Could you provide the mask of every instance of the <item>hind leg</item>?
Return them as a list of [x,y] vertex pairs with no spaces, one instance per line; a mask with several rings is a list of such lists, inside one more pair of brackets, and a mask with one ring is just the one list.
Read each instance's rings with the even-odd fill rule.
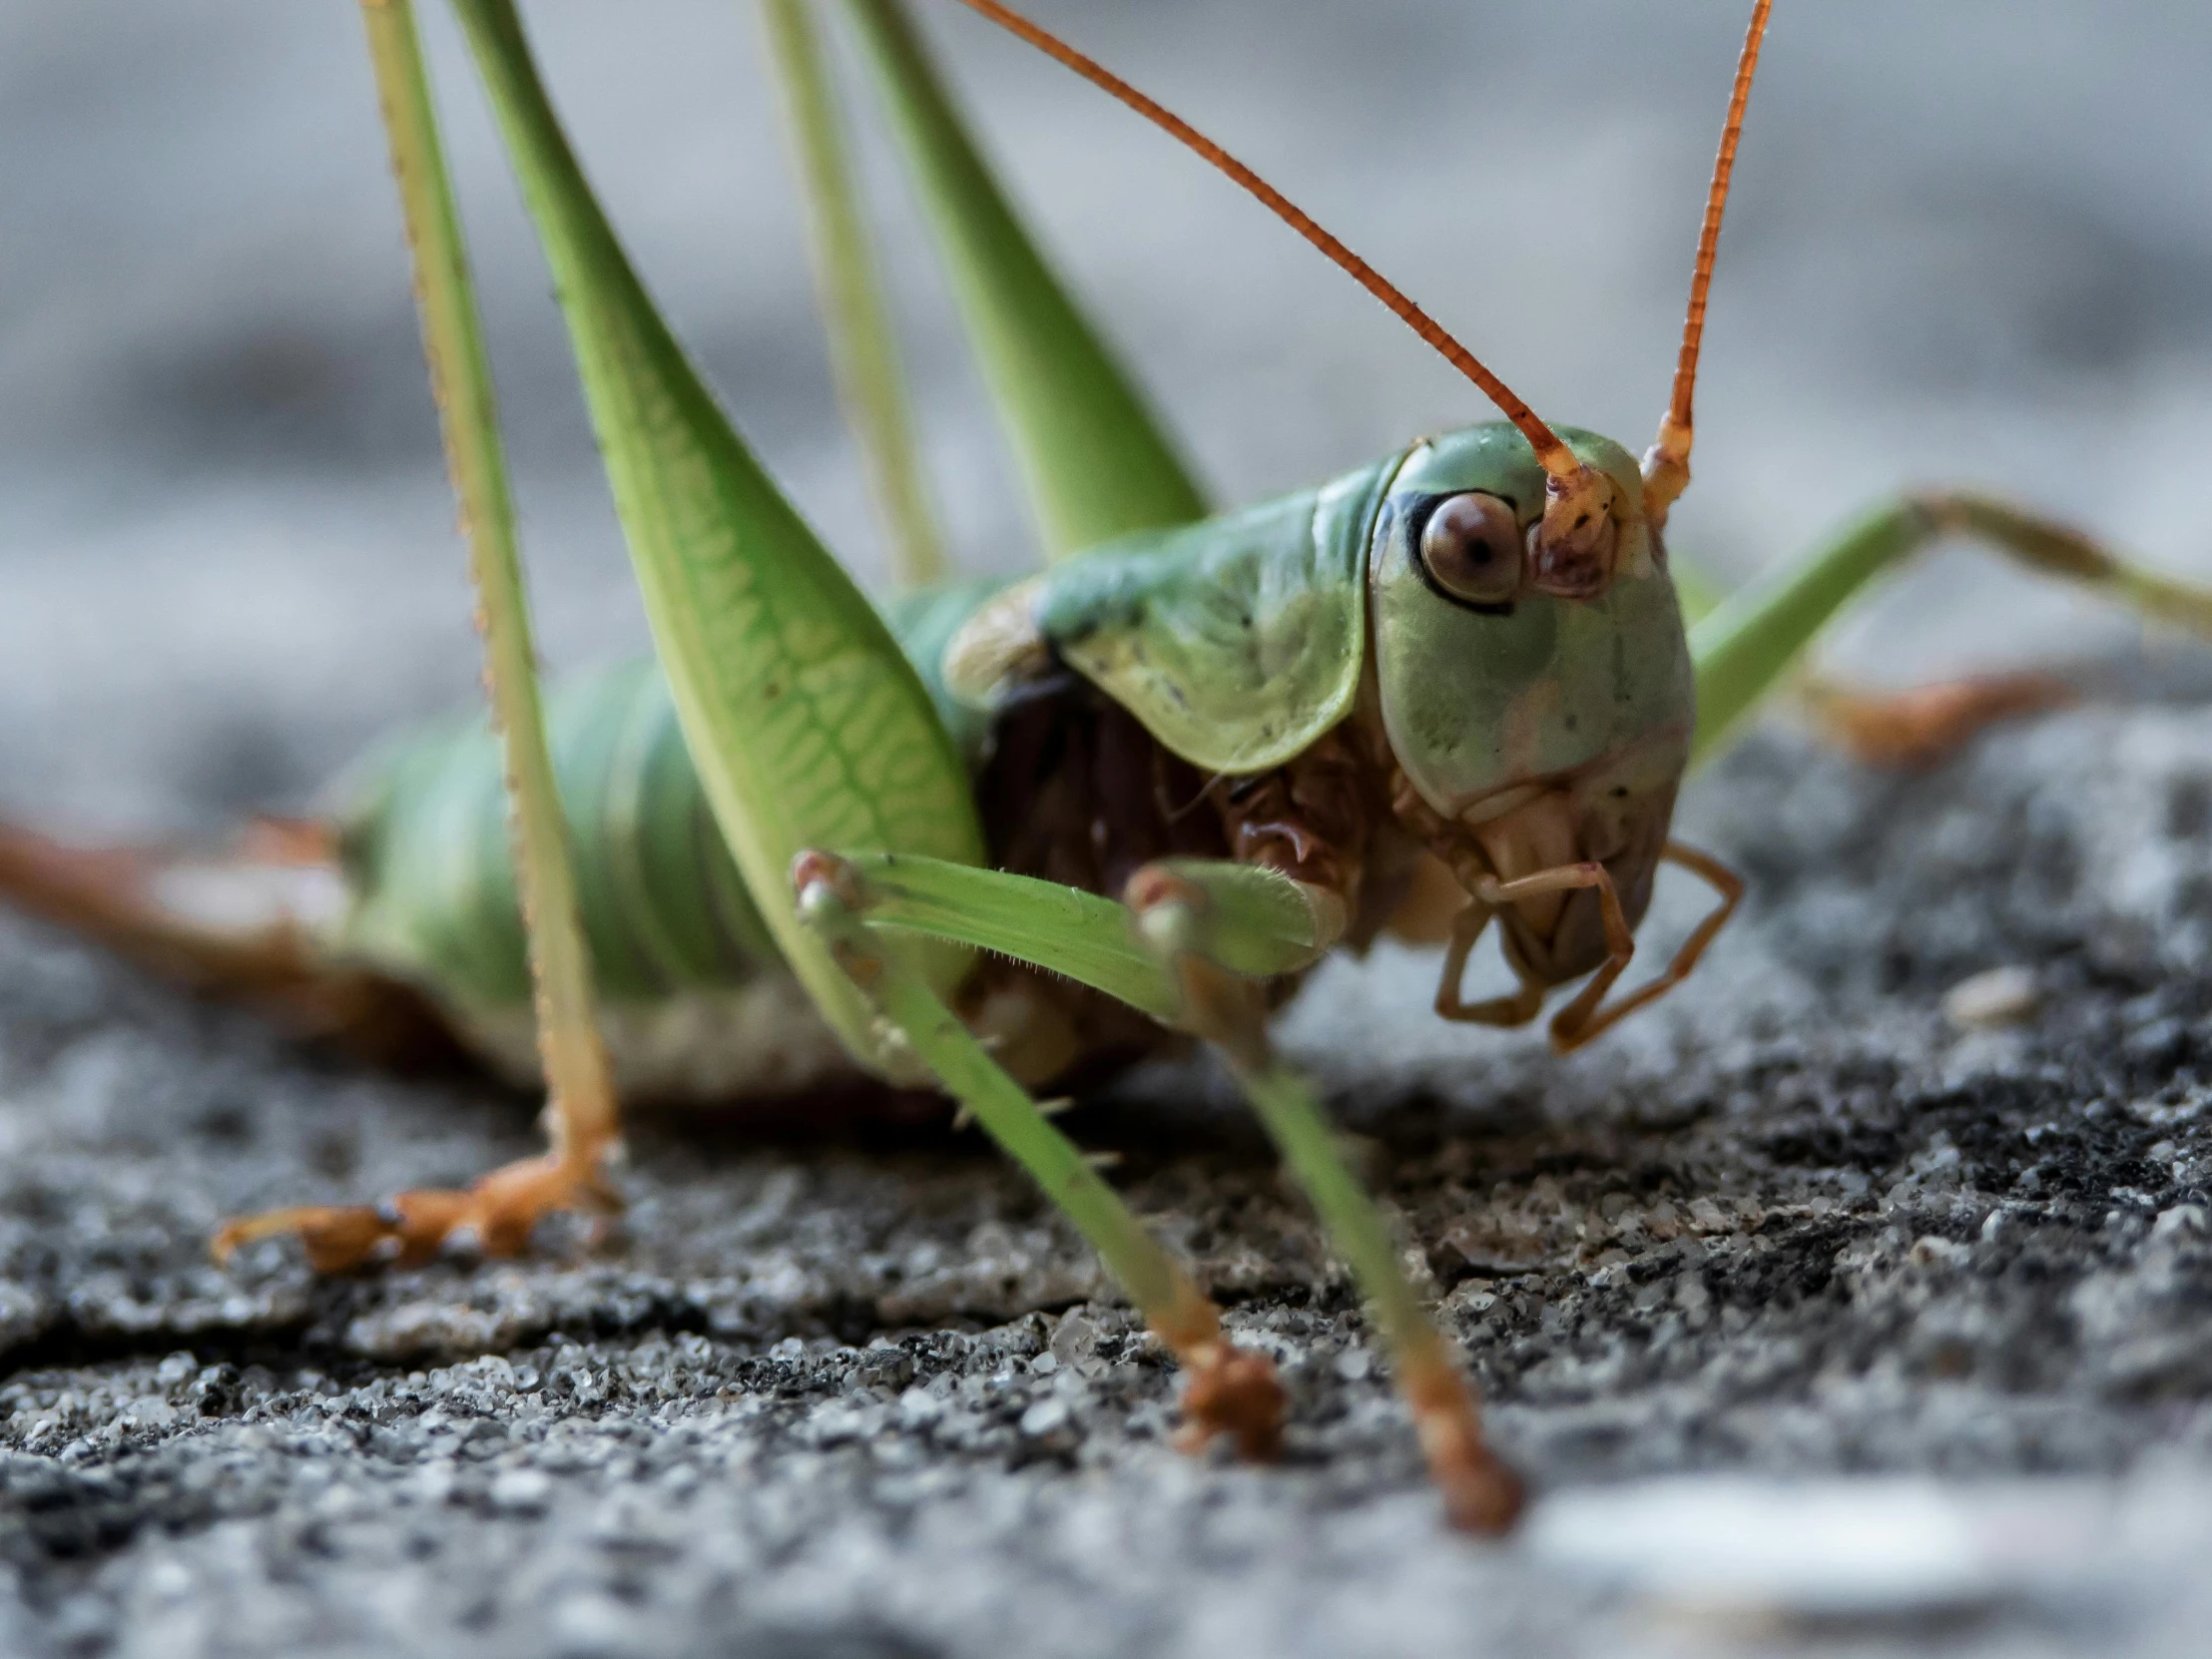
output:
[[[2212,591],[2118,558],[2074,530],[1997,501],[1961,492],[1907,497],[1876,511],[1808,558],[1729,597],[1696,623],[1690,635],[1697,676],[1698,723],[1693,755],[1701,761],[1721,748],[1737,724],[1784,678],[1815,635],[1868,585],[1945,535],[1970,536],[2029,569],[2075,582],[2157,620],[2212,638]],[[1815,683],[1811,696],[1815,718],[1842,746],[1878,764],[1928,765],[1940,760],[1985,724],[2066,701],[2070,690],[2052,677],[2011,675],[1967,680],[1882,696]]]
[[591,961],[580,918],[574,857],[548,743],[493,388],[419,40],[407,0],[372,0],[362,15],[413,260],[425,351],[468,548],[485,652],[485,677],[510,800],[510,842],[525,925],[541,1064],[548,1091],[549,1152],[490,1173],[467,1190],[404,1193],[384,1206],[284,1211],[232,1223],[213,1242],[219,1260],[250,1239],[298,1233],[315,1265],[331,1271],[386,1257],[420,1260],[463,1231],[493,1255],[519,1253],[539,1219],[555,1210],[611,1208],[616,1201],[601,1172],[619,1144],[619,1114],[609,1065],[594,1014]]

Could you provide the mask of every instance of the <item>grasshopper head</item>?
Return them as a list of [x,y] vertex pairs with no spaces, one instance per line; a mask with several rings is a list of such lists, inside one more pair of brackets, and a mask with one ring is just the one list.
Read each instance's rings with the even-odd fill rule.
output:
[[[1689,746],[1694,685],[1683,628],[1657,531],[1690,477],[1694,385],[1723,211],[1772,0],[1754,0],[1700,234],[1672,398],[1642,469],[1616,443],[1549,424],[1414,301],[1241,162],[1109,71],[993,0],[964,1],[1116,97],[1226,174],[1356,279],[1468,378],[1507,419],[1424,443],[1405,460],[1377,522],[1369,570],[1382,721],[1406,789],[1394,803],[1470,889],[1568,863],[1603,862],[1632,924],[1644,910]],[[1508,949],[1528,974],[1554,984],[1595,967],[1606,956],[1595,889],[1512,897],[1503,919]]]
[[[1613,523],[1609,567],[1599,584],[1578,583],[1573,598],[1551,591],[1530,549],[1546,503],[1546,473],[1525,437],[1503,421],[1459,430],[1415,449],[1393,480],[1370,550],[1375,656],[1382,724],[1399,771],[1444,829],[1436,849],[1466,882],[1484,872],[1505,879],[1588,858],[1607,864],[1632,923],[1643,911],[1689,750],[1694,682],[1681,616],[1656,530],[1646,521],[1637,462],[1612,441],[1564,426],[1557,431],[1580,459],[1609,482]],[[1593,968],[1606,954],[1596,894],[1587,890],[1519,902],[1504,917],[1509,947],[1529,971],[1554,984]]]

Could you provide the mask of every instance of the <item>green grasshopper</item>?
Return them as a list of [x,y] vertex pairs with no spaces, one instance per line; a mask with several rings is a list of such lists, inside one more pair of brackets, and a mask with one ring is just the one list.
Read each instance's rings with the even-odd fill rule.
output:
[[[1942,534],[1959,531],[2165,619],[2212,635],[2212,595],[2118,561],[2075,533],[1976,496],[1915,497],[1884,506],[1797,565],[1713,607],[1664,547],[1666,512],[1688,482],[1698,350],[1728,183],[1771,0],[1753,9],[1703,223],[1673,396],[1648,454],[1542,419],[1420,309],[1239,162],[1083,55],[990,0],[961,1],[1116,96],[1245,186],[1460,367],[1506,418],[1424,439],[1314,489],[1211,516],[1171,443],[1011,211],[897,0],[846,0],[918,180],[1056,562],[1023,581],[924,580],[878,609],[863,598],[743,446],[655,309],[584,179],[534,68],[513,0],[454,0],[553,268],[659,656],[537,697],[489,379],[407,0],[363,0],[416,261],[427,344],[484,604],[496,730],[470,721],[398,740],[359,772],[348,809],[327,826],[270,826],[224,859],[80,852],[14,830],[0,836],[0,885],[20,903],[324,1032],[389,1046],[427,1016],[500,1070],[545,1078],[553,1150],[459,1192],[403,1194],[377,1207],[285,1209],[226,1227],[217,1252],[295,1233],[318,1269],[425,1259],[458,1235],[513,1253],[548,1212],[609,1205],[617,1094],[763,1098],[856,1077],[938,1085],[1020,1162],[1090,1240],[1186,1375],[1186,1438],[1270,1452],[1285,1414],[1280,1385],[1031,1095],[1196,1036],[1225,1058],[1369,1296],[1451,1518],[1482,1531],[1510,1523],[1520,1486],[1484,1443],[1472,1396],[1305,1082],[1269,1047],[1267,1013],[1323,955],[1392,933],[1445,945],[1435,1008],[1447,1020],[1522,1026],[1579,979],[1549,1030],[1561,1051],[1584,1044],[1691,972],[1742,890],[1717,861],[1668,838],[1676,792],[1861,588]],[[807,0],[762,0],[805,175],[839,378],[909,575],[941,570],[830,86]],[[2043,691],[2015,680],[1837,708],[1868,748],[1936,752]],[[1616,995],[1662,861],[1702,876],[1721,898],[1660,974]],[[1493,921],[1518,990],[1486,1001],[1461,995],[1469,954]]]

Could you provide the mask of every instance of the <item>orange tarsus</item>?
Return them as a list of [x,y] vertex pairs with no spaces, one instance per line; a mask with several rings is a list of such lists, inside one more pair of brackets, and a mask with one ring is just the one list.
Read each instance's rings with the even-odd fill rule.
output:
[[1691,290],[1670,405],[1643,463],[1646,511],[1653,525],[1663,524],[1669,507],[1689,482],[1689,458],[1694,437],[1693,398],[1710,284],[1724,212],[1747,105],[1773,0],[1757,0],[1740,57],[1700,232]]
[[405,1192],[378,1206],[292,1207],[226,1222],[210,1242],[211,1255],[223,1266],[245,1245],[274,1237],[297,1236],[310,1267],[318,1274],[340,1274],[371,1266],[416,1267],[434,1258],[455,1233],[469,1231],[486,1257],[513,1257],[525,1250],[537,1222],[555,1211],[572,1210],[603,1214],[619,1209],[619,1200],[599,1170],[607,1148],[594,1148],[582,1156],[548,1154],[511,1163],[484,1176],[466,1190],[420,1190]]
[[1585,478],[1583,464],[1537,415],[1470,351],[1403,292],[1254,171],[1181,118],[1046,29],[994,0],[960,0],[961,4],[1049,56],[1161,129],[1239,185],[1366,288],[1481,390],[1527,438],[1548,475],[1563,484]]

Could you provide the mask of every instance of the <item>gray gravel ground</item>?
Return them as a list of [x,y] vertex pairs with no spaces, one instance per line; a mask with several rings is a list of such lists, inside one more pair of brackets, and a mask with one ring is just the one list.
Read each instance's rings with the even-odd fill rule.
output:
[[[1575,1060],[1425,1018],[1434,959],[1393,949],[1320,975],[1285,1027],[1344,1110],[1492,1405],[1497,1437],[1545,1494],[1519,1543],[1485,1550],[1444,1535],[1349,1287],[1209,1072],[1150,1071],[1072,1119],[1292,1380],[1298,1416],[1285,1466],[1257,1472],[1168,1450],[1173,1380],[1064,1230],[977,1145],[925,1125],[762,1137],[741,1123],[640,1125],[619,1236],[551,1236],[528,1261],[319,1285],[276,1246],[218,1274],[201,1241],[236,1210],[464,1179],[531,1146],[530,1106],[464,1079],[398,1082],[287,1048],[244,1016],[192,1004],[44,931],[0,922],[0,1651],[80,1654],[940,1655],[2200,1651],[2212,1590],[2212,663],[2187,651],[2129,657],[2126,626],[1949,557],[1877,607],[1846,659],[1878,676],[2050,656],[2079,662],[2089,702],[1923,779],[1875,777],[1773,730],[1691,789],[1684,829],[1751,876],[1748,911],[1690,987]],[[0,805],[86,832],[206,832],[254,806],[296,806],[367,735],[468,694],[474,660],[350,8],[79,3],[0,15]],[[2048,0],[1811,8],[1784,3],[1741,172],[1679,544],[1741,575],[1905,480],[1952,477],[2019,492],[2208,575],[2196,455],[2212,424],[2212,116],[2197,90],[2212,28],[2199,7]],[[1655,415],[1739,5],[1283,6],[1067,4],[1046,11],[1229,138],[1445,311],[1543,408],[1636,438]],[[1229,499],[1308,479],[1471,411],[1450,379],[1227,196],[1023,59],[947,19],[942,32],[1039,212]],[[870,534],[832,425],[766,112],[750,98],[742,8],[691,0],[533,7],[585,146],[660,289],[782,475],[864,569]],[[476,218],[553,660],[634,647],[641,634],[522,227],[466,100],[455,135]],[[977,564],[1027,557],[1000,463],[926,283],[905,296],[947,510]],[[1950,986],[2003,965],[2027,970],[2041,1002],[2023,1026],[1964,1033],[1939,1012]],[[1680,932],[1698,898],[1667,890],[1652,936]]]
[[[2085,712],[1997,739],[1940,778],[1891,783],[1770,738],[1714,775],[1690,803],[1690,827],[1753,876],[1756,902],[1714,969],[1620,1040],[1563,1065],[1530,1043],[1392,1042],[1387,1066],[1331,1036],[1417,1002],[1431,964],[1408,952],[1320,980],[1291,1028],[1342,1097],[1489,1397],[1500,1442],[1554,1500],[1518,1549],[1480,1549],[1444,1534],[1348,1283],[1266,1161],[1190,1074],[1148,1078],[1078,1120],[1082,1138],[1129,1152],[1131,1194],[1234,1306],[1233,1329],[1283,1363],[1298,1403],[1287,1465],[1258,1473],[1168,1450],[1173,1381],[1068,1232],[987,1156],[944,1138],[772,1149],[658,1124],[640,1132],[624,1233],[598,1251],[554,1244],[526,1262],[319,1284],[276,1246],[223,1275],[199,1245],[227,1209],[462,1177],[529,1144],[520,1104],[317,1068],[236,1016],[193,1008],[27,928],[4,933],[6,1383],[0,1385],[0,1552],[21,1575],[0,1619],[25,1649],[136,1654],[420,1651],[856,1654],[1668,1651],[1686,1628],[1643,1612],[1660,1563],[1620,1532],[1617,1482],[1686,1471],[1938,1474],[1966,1502],[1993,1475],[2100,1476],[1997,1503],[1984,1528],[2001,1542],[2043,1503],[2094,1550],[1923,1590],[1882,1583],[1816,1629],[1883,1646],[2165,1651],[2211,1609],[2179,1541],[2212,1542],[2212,721],[2183,703]],[[1946,985],[1999,962],[2033,969],[2046,1011],[2025,1029],[1960,1036],[1936,1011]],[[2113,1558],[2104,1512],[2148,1510],[2153,1550]]]

